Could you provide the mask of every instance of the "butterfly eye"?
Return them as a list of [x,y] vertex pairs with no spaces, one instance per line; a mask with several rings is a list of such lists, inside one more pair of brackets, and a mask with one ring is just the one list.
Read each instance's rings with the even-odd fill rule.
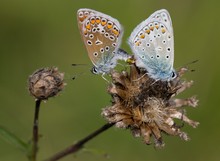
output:
[[98,69],[94,66],[91,70],[92,73],[95,74],[99,74]]
[[171,78],[172,76],[172,80],[173,79],[177,77],[177,75],[173,70],[172,74]]

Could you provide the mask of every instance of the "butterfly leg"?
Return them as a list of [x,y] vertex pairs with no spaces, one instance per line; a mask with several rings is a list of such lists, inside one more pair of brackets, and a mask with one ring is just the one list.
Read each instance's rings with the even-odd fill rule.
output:
[[107,83],[111,83],[104,77],[105,73],[102,73],[102,77]]

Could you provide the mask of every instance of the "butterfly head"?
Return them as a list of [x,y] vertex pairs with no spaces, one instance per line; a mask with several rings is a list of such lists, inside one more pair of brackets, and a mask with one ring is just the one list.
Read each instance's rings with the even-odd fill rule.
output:
[[95,74],[100,74],[101,73],[97,67],[95,66],[93,66],[91,70],[92,73]]
[[112,59],[111,61],[100,64],[97,66],[93,66],[91,70],[92,73],[95,74],[100,74],[105,73],[105,74],[110,72],[110,70],[114,68],[117,64],[117,60],[116,59]]
[[154,79],[156,80],[167,81],[171,81],[177,77],[177,74],[175,70],[173,69],[169,69],[161,70],[161,68],[153,69],[149,68],[146,72],[147,72],[149,77]]

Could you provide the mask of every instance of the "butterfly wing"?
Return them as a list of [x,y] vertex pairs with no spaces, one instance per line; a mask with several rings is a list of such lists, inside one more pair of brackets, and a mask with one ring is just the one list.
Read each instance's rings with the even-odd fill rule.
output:
[[170,16],[167,10],[163,9],[155,12],[147,19],[138,25],[133,31],[128,41],[134,53],[136,61],[136,65],[143,68],[147,70],[150,77],[159,80],[167,80],[171,79],[173,71],[174,53],[174,41],[172,23]]
[[82,38],[86,47],[88,54],[88,55],[94,66],[98,68],[106,65],[106,69],[102,69],[104,70],[108,70],[108,66],[105,64],[108,64],[112,60],[120,45],[123,33],[123,31],[122,27],[119,22],[115,19],[107,15],[97,11],[89,9],[79,9],[77,13],[78,23],[78,24]]

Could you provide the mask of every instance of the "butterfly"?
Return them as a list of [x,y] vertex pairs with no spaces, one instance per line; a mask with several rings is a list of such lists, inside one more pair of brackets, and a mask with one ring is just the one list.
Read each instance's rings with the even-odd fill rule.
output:
[[77,13],[78,25],[81,35],[82,38],[87,50],[88,54],[89,57],[94,66],[91,71],[95,74],[102,74],[102,76],[107,73],[117,65],[117,60],[121,59],[126,61],[129,57],[129,55],[124,50],[120,49],[119,48],[120,45],[122,40],[123,30],[122,26],[120,25],[119,21],[112,17],[103,13],[90,9],[82,8],[84,9],[79,9]]
[[173,67],[174,59],[174,39],[172,23],[169,12],[164,9],[162,9],[155,12],[142,22],[134,29],[129,38],[128,42],[134,54],[135,60],[137,66],[146,70],[148,75],[152,78],[156,80],[166,81],[170,81],[176,77],[176,73]]

